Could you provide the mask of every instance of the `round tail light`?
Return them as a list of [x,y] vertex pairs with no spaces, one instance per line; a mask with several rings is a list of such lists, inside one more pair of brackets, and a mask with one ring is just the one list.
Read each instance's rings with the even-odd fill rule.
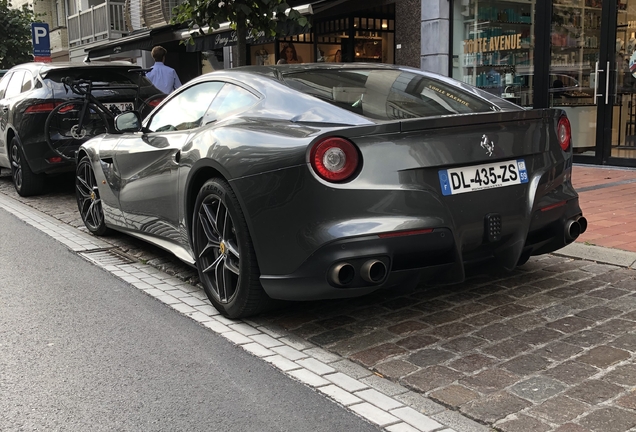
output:
[[565,151],[569,149],[571,141],[571,128],[570,123],[567,116],[562,116],[559,120],[557,128],[557,135],[559,142],[561,148]]
[[310,157],[311,166],[320,177],[331,182],[337,182],[346,180],[354,174],[358,168],[360,160],[357,149],[354,144],[345,139],[336,137],[330,137],[317,142],[311,150]]

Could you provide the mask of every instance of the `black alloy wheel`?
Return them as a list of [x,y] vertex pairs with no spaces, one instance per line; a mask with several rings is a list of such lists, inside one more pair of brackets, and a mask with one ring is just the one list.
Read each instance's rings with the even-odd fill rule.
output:
[[107,234],[109,230],[105,224],[103,210],[98,188],[91,163],[88,156],[83,156],[78,164],[76,171],[76,195],[79,212],[85,225],[89,231],[95,235],[100,236]]
[[230,187],[224,180],[212,179],[205,183],[198,194],[194,210],[192,230],[193,249],[196,255],[196,261],[200,279],[211,302],[222,314],[231,318],[240,318],[258,313],[268,307],[270,302],[259,281],[260,274],[248,229],[237,199]]
[[44,174],[36,174],[32,172],[24,156],[19,140],[15,137],[11,140],[10,147],[10,160],[12,177],[12,181],[17,193],[23,197],[38,195],[44,192],[45,188],[45,178]]

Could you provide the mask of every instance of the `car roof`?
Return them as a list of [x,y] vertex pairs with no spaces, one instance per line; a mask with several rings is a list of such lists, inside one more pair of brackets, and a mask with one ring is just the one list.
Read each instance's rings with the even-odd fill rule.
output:
[[377,63],[321,63],[286,64],[266,66],[244,66],[227,69],[222,69],[204,74],[192,80],[194,82],[204,81],[212,77],[242,79],[253,79],[263,75],[274,80],[278,80],[286,75],[299,72],[323,70],[389,70],[409,72],[431,77],[447,82],[451,82],[457,84],[458,82],[448,77],[430,73],[422,70],[407,66]]
[[141,66],[128,62],[90,62],[86,63],[70,62],[57,62],[53,63],[43,62],[30,62],[17,65],[9,70],[20,69],[26,69],[35,72],[45,73],[51,70],[60,69],[68,69],[77,68],[79,69],[97,67],[122,68],[137,68]]
[[329,70],[338,71],[357,71],[382,70],[408,72],[427,77],[460,88],[481,98],[488,100],[493,103],[492,98],[496,98],[498,107],[503,103],[514,105],[489,93],[449,77],[408,66],[378,63],[367,63],[363,62],[349,63],[336,63],[318,62],[316,63],[288,64],[261,66],[243,66],[234,68],[218,70],[204,74],[189,81],[188,84],[193,84],[215,78],[236,80],[257,88],[258,83],[263,83],[260,79],[264,76],[272,81],[284,81],[285,76],[300,72],[321,71]]

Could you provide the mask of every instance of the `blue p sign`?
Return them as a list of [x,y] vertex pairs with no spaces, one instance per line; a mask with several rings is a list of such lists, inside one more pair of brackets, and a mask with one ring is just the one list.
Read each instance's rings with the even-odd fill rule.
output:
[[50,57],[50,46],[49,31],[49,27],[47,23],[32,23],[31,26],[33,46],[33,55],[36,57]]

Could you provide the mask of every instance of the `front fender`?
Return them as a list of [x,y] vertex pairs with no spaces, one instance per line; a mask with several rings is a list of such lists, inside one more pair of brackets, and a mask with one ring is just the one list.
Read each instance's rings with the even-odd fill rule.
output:
[[104,212],[105,223],[109,226],[114,227],[128,227],[120,207],[119,199],[120,179],[114,160],[114,151],[117,145],[118,139],[108,140],[104,139],[108,135],[103,135],[92,139],[83,144],[80,148],[77,155],[78,161],[85,155],[89,158],[94,174],[96,183],[102,203],[102,207]]

